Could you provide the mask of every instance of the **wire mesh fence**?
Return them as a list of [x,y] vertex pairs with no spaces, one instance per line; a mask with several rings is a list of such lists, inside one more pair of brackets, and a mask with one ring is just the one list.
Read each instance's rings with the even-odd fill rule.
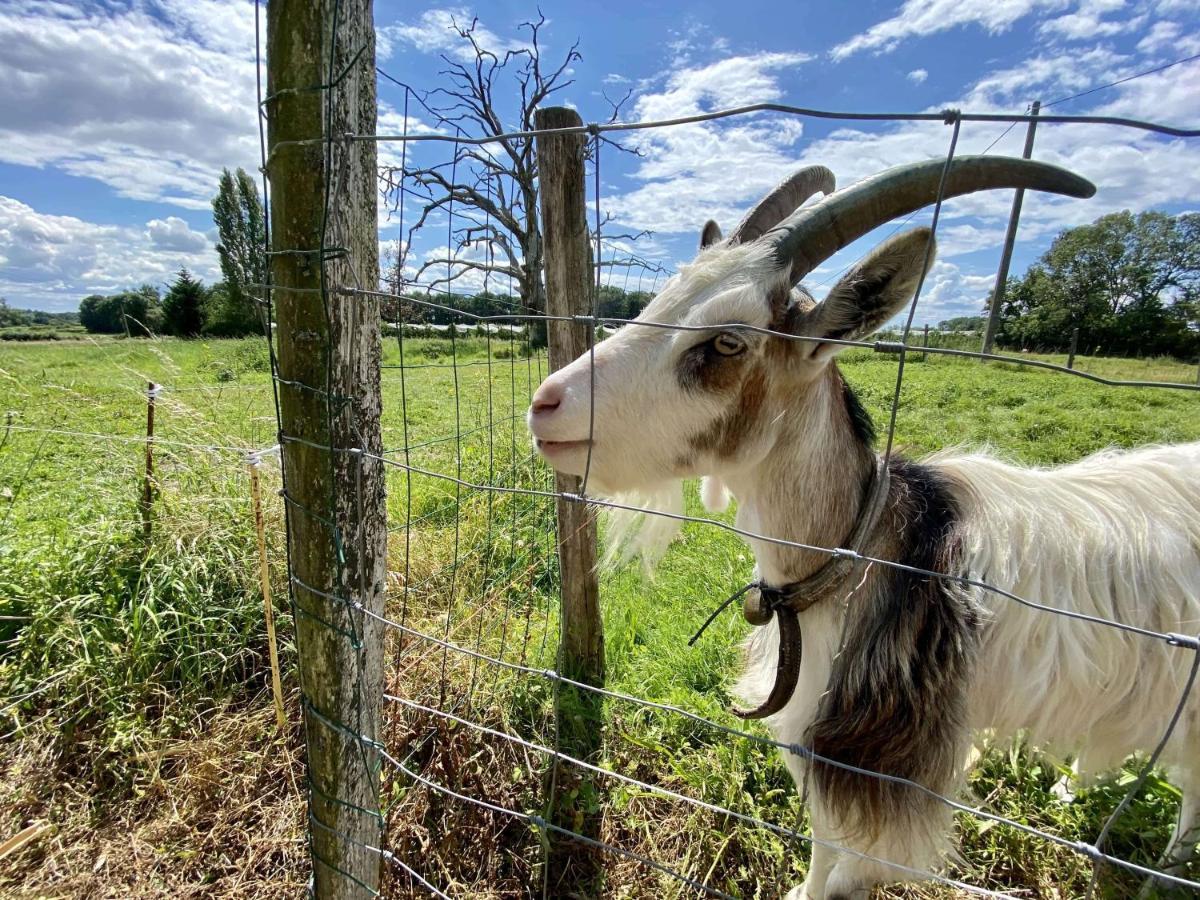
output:
[[[109,447],[105,464],[129,451],[115,476],[124,483],[137,475],[143,445],[165,454],[156,479],[179,481],[167,502],[230,502],[228,497],[187,496],[187,463],[172,466],[172,456],[196,455],[237,469],[281,452],[285,514],[337,547],[340,590],[311,583],[291,565],[288,578],[292,618],[355,648],[355,678],[344,686],[356,714],[370,682],[362,649],[374,631],[382,640],[381,722],[377,729],[315,702],[315,685],[301,683],[309,747],[336,737],[378,775],[378,807],[352,809],[375,822],[376,840],[329,823],[328,809],[358,805],[309,774],[313,863],[365,894],[457,896],[563,896],[572,891],[643,896],[773,896],[802,879],[813,847],[880,863],[899,879],[926,879],[948,891],[993,897],[1022,886],[1020,854],[1051,856],[1070,890],[1122,897],[1151,877],[1159,889],[1198,890],[1195,865],[1165,874],[1146,845],[1133,852],[1120,824],[1152,778],[1161,755],[1195,717],[1200,643],[1194,634],[1060,607],[1053,600],[843,546],[807,543],[739,526],[729,514],[704,514],[693,491],[676,511],[588,494],[586,473],[578,490],[564,491],[530,444],[525,412],[550,369],[545,326],[558,320],[585,332],[589,350],[620,328],[682,334],[726,325],[779,341],[804,342],[814,338],[740,323],[666,324],[628,314],[602,315],[604,288],[635,296],[656,294],[671,273],[624,238],[608,237],[600,174],[608,133],[681,127],[716,118],[763,115],[873,121],[922,121],[952,129],[943,163],[949,172],[963,129],[974,123],[1018,124],[1030,116],[963,113],[839,113],[767,103],[662,122],[610,123],[478,138],[457,133],[408,133],[410,89],[404,86],[403,130],[395,135],[327,131],[319,138],[263,139],[264,186],[270,189],[271,162],[290,147],[323,154],[318,246],[270,248],[273,254],[304,257],[321,273],[320,288],[262,285],[268,323],[279,305],[312,291],[330,318],[379,309],[379,449],[372,449],[330,428],[326,444],[287,430],[281,396],[305,395],[331,423],[363,398],[343,396],[333,384],[298,381],[280,365],[278,334],[269,337],[276,420],[257,396],[236,411],[211,396],[249,386],[169,385],[154,399],[197,422],[194,429],[148,436],[136,416],[120,434],[91,429],[67,414],[33,418],[9,417],[0,448],[19,440]],[[1136,758],[1126,782],[1106,789],[1100,827],[1068,834],[1035,815],[844,762],[741,723],[725,708],[740,628],[730,617],[717,620],[703,650],[685,650],[651,667],[618,672],[624,690],[572,676],[562,655],[564,582],[587,573],[562,571],[555,511],[558,501],[686,525],[685,539],[666,560],[665,588],[626,570],[603,575],[600,594],[611,629],[610,658],[621,660],[659,626],[657,617],[693,614],[698,627],[713,600],[752,578],[744,540],[949,582],[995,604],[1017,604],[1041,616],[1070,618],[1074,628],[1112,630],[1170,653],[1180,690],[1160,740]],[[379,284],[333,278],[334,263],[351,255],[327,225],[339,206],[355,203],[346,158],[354,144],[398,142],[403,168],[410,143],[446,148],[448,166],[465,164],[462,148],[578,133],[587,145],[592,287],[577,313],[558,317],[523,298],[512,276],[486,269],[478,284],[486,304],[472,308],[454,288],[455,255],[414,279],[407,231],[420,196],[403,176],[390,182],[402,238]],[[780,758],[837,768],[921,794],[955,815],[964,842],[1002,828],[1010,854],[995,877],[974,860],[936,872],[817,834]],[[913,332],[923,287],[919,284],[899,329],[871,340],[821,338],[891,367],[875,401],[888,422],[879,447],[885,461],[894,456],[915,359],[999,362],[995,377],[1011,377],[1014,367],[1116,388],[1191,392],[1200,388],[1189,381],[1151,381],[1087,371],[1027,355],[978,353],[954,341],[926,343]],[[371,464],[381,472],[387,533],[381,606],[366,601],[365,577],[340,551],[355,537],[341,527],[343,512],[365,519],[358,479]],[[320,80],[304,88],[332,106],[374,73],[366,46],[341,44],[336,1]],[[287,453],[299,447],[315,451],[348,473],[348,493],[318,507],[301,502],[288,482]],[[1100,124],[1195,140],[1200,131],[1110,117],[1041,115],[1042,125]],[[387,870],[381,886],[324,855],[322,838],[353,845]],[[603,742],[594,752],[578,753],[565,729],[595,729]],[[244,439],[228,441],[214,425],[233,416],[252,423]],[[445,209],[448,249],[464,215],[451,200]],[[279,96],[260,89],[260,123],[269,123]],[[665,591],[694,591],[695,606],[664,604]],[[479,189],[488,198],[515,190],[484,178]],[[930,228],[937,233],[944,191],[940,185]],[[339,353],[326,332],[314,352]],[[42,450],[30,443],[24,466],[36,466]],[[470,216],[467,227],[490,227],[491,218]]]
[[[834,546],[817,546],[740,528],[726,518],[675,512],[590,496],[556,489],[551,472],[535,457],[524,424],[524,412],[549,369],[535,327],[560,318],[585,327],[592,347],[615,328],[688,330],[689,326],[598,314],[599,290],[620,279],[622,292],[658,289],[662,268],[603,236],[599,174],[605,133],[767,113],[802,117],[943,123],[952,128],[931,226],[936,235],[944,186],[962,128],[969,122],[1029,122],[1021,115],[839,113],[762,104],[662,122],[594,124],[554,132],[587,135],[595,216],[591,312],[558,318],[523,302],[508,283],[495,294],[486,274],[481,288],[501,312],[467,310],[453,290],[455,259],[413,281],[406,272],[407,243],[399,245],[387,290],[359,284],[323,288],[324,303],[349,307],[369,298],[383,302],[389,348],[383,363],[384,452],[375,455],[352,445],[320,449],[372,459],[385,468],[388,488],[388,591],[383,613],[292,578],[293,592],[322,595],[353,617],[381,625],[387,641],[384,726],[378,735],[358,735],[335,715],[312,710],[324,727],[346,732],[382,764],[383,845],[367,848],[391,867],[388,892],[436,895],[566,893],[579,874],[555,869],[552,846],[566,842],[582,872],[590,858],[635,894],[770,895],[804,869],[795,849],[830,844],[810,831],[799,799],[777,784],[704,786],[652,769],[652,761],[672,758],[647,744],[634,723],[653,722],[652,741],[683,741],[743,760],[752,774],[764,774],[756,755],[775,750],[923,792],[973,824],[998,825],[1049,847],[1068,863],[1089,870],[1088,896],[1116,871],[1123,886],[1157,874],[1159,886],[1198,889],[1197,881],[1119,856],[1109,848],[1109,832],[1144,785],[1190,703],[1200,652],[1197,637],[1070,610],[987,583]],[[940,579],[1091,628],[1115,629],[1179,655],[1182,689],[1163,739],[1151,751],[1098,834],[1057,834],[896,776],[865,770],[739,726],[716,706],[686,708],[572,679],[562,673],[559,597],[568,574],[559,569],[553,509],[558,500],[670,519],[744,538]],[[1121,387],[1197,391],[1196,384],[1139,381],[1084,372],[1044,360],[913,342],[913,321],[922,296],[919,283],[900,330],[885,340],[829,340],[896,359],[882,458],[891,458],[912,353],[1000,361]],[[404,130],[398,134],[335,134],[291,145],[320,144],[328,155],[357,142],[426,142],[448,143],[450,168],[465,162],[460,150],[512,139],[535,141],[546,132],[528,131],[488,137],[407,132],[410,88],[404,87]],[[563,687],[603,700],[605,748],[593,758],[577,758],[562,748]],[[1002,897],[1000,890],[972,882],[969,866],[956,878],[836,843],[830,849],[880,862],[899,876],[930,880],[970,894]],[[1194,139],[1198,131],[1110,117],[1041,115],[1041,124],[1096,123]],[[732,839],[755,845],[754,867],[726,867],[721,854]],[[401,230],[414,194],[403,176],[392,183]],[[331,56],[321,92],[337,91],[344,82]],[[811,337],[727,323],[778,340],[811,341]],[[453,196],[445,208],[448,247],[457,227]],[[630,830],[651,821],[665,828],[651,840]],[[567,793],[576,826],[564,826],[558,809]],[[726,835],[725,844],[689,840],[698,831]],[[327,183],[327,205],[349,202]],[[756,790],[776,794],[764,805],[753,797]],[[322,261],[335,247],[312,248]],[[292,505],[290,515],[320,515]],[[362,49],[338,51],[357,61]],[[487,197],[501,189],[486,182]],[[764,850],[761,834],[776,844]]]

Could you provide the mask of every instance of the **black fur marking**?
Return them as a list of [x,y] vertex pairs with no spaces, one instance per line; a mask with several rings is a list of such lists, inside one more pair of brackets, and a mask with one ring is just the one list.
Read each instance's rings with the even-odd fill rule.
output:
[[873,447],[876,437],[876,431],[874,423],[869,413],[862,404],[856,393],[848,383],[842,378],[843,395],[853,431],[858,440],[868,448]]
[[[969,596],[944,579],[928,578],[877,565],[849,603],[845,645],[834,663],[829,684],[809,733],[812,749],[821,756],[875,772],[906,778],[943,793],[950,788],[965,759],[965,711],[967,687],[981,629],[981,615]],[[947,483],[932,468],[895,458],[890,464],[891,494],[872,554],[933,571],[948,571],[957,557],[956,524],[959,514]],[[841,825],[849,831],[875,835],[883,824],[903,830],[907,823],[939,814],[938,802],[909,787],[855,774],[830,765],[815,765],[816,785],[826,807],[842,818]]]

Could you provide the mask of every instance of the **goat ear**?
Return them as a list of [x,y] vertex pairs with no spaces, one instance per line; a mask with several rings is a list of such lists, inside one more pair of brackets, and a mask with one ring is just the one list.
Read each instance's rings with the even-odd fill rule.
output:
[[722,240],[723,235],[720,228],[716,222],[710,219],[705,224],[702,231],[700,241],[700,249],[703,249]]
[[[908,304],[920,279],[927,255],[931,264],[935,247],[932,232],[927,228],[918,228],[892,238],[877,247],[840,279],[827,296],[798,322],[797,333],[840,340],[856,340],[869,336]],[[840,344],[813,344],[811,354],[815,358],[829,358],[845,348]]]

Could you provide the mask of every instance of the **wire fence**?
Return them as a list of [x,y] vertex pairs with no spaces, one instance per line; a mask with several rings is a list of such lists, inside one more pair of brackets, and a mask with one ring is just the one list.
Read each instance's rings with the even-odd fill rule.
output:
[[[603,232],[600,135],[768,113],[809,118],[946,123],[953,131],[944,161],[949,167],[964,123],[1030,121],[1019,115],[842,113],[760,104],[680,119],[509,133],[501,137],[534,140],[546,134],[579,133],[589,138],[594,219],[591,313],[556,317],[523,302],[510,277],[483,275],[481,290],[508,313],[480,313],[458,307],[451,263],[422,281],[407,280],[403,246],[388,289],[332,284],[320,292],[328,304],[384,303],[383,451],[347,445],[318,449],[380,464],[387,473],[387,601],[383,612],[288,574],[293,616],[313,618],[304,598],[321,597],[341,610],[338,620],[318,623],[356,642],[373,621],[386,635],[384,728],[375,737],[304,699],[310,726],[343,733],[382,766],[381,841],[364,847],[391,870],[383,892],[390,895],[562,895],[574,876],[554,869],[552,846],[566,844],[581,861],[590,860],[636,895],[768,896],[804,870],[793,850],[816,846],[887,865],[891,871],[976,896],[1010,896],[963,867],[956,876],[915,868],[813,834],[800,796],[768,778],[747,787],[700,783],[654,767],[676,765],[680,747],[723,753],[762,775],[761,755],[775,751],[916,791],[967,821],[1000,826],[1091,867],[1087,895],[1105,889],[1103,875],[1114,872],[1183,889],[1200,890],[1196,879],[1123,857],[1110,848],[1113,828],[1137,798],[1194,700],[1200,650],[1198,636],[1090,615],[978,581],[840,547],[809,544],[740,528],[725,517],[675,512],[588,495],[560,490],[529,442],[524,413],[550,367],[537,328],[555,320],[585,327],[592,346],[616,328],[709,332],[720,325],[689,326],[598,315],[600,288],[654,294],[669,272]],[[1088,628],[1113,629],[1180,655],[1181,691],[1165,732],[1144,760],[1093,838],[1060,834],[897,776],[858,767],[741,726],[720,708],[726,653],[700,664],[713,704],[689,706],[607,688],[565,675],[560,655],[562,583],[554,509],[558,500],[674,521],[744,539],[942,580]],[[82,442],[117,453],[132,445],[211,456],[225,466],[252,466],[305,439],[283,431],[278,393],[292,389],[316,394],[331,408],[345,402],[325,387],[282,378],[271,335],[272,377],[279,440],[226,442],[201,428],[178,436],[103,432],[80,426],[67,414],[27,421],[9,414],[0,434],[0,449],[20,438]],[[918,355],[1000,362],[1113,387],[1196,392],[1200,384],[1112,378],[1040,359],[916,343],[912,326],[923,288],[919,285],[895,340],[821,340],[896,360],[883,455],[892,457],[907,365]],[[572,754],[558,731],[567,689],[603,702],[605,751],[589,757]],[[502,138],[407,133],[408,114],[402,134],[329,134],[318,143],[324,152],[362,141],[436,142],[483,147]],[[151,398],[197,404],[224,391],[262,391],[261,385],[165,385],[151,387]],[[1097,123],[1194,140],[1200,131],[1124,119],[1042,115],[1041,124]],[[758,833],[770,837],[753,868],[722,862],[731,839],[750,845]],[[283,490],[287,514],[330,523],[334,512],[302,506]],[[320,92],[339,91],[348,80],[332,54]],[[401,178],[395,210],[402,233],[414,194]],[[812,341],[806,336],[728,323],[775,340]],[[699,823],[726,837],[725,843],[690,841]],[[328,183],[326,207],[348,202],[343,183]],[[557,814],[567,793],[580,822],[568,828]],[[263,284],[268,323],[281,287]],[[452,201],[446,210],[448,247],[459,215]],[[634,829],[662,822],[663,834],[650,838]],[[310,810],[309,824],[314,833],[331,828]],[[53,678],[0,711],[54,685]],[[940,189],[931,227],[936,232],[942,204]],[[322,267],[334,247],[316,248]],[[30,469],[42,455],[38,444],[28,459]],[[450,320],[446,324],[426,321],[432,312]],[[269,166],[263,137],[264,188]],[[314,866],[331,865],[313,850]]]
[[[407,132],[409,89],[405,88],[405,128],[400,134],[327,133],[320,139],[275,141],[270,154],[289,146],[317,147],[326,156],[325,213],[348,201],[337,155],[356,142],[433,142],[460,148],[569,132],[588,136],[595,216],[592,313],[557,318],[522,302],[509,281],[495,300],[512,311],[479,314],[456,306],[451,267],[419,283],[406,280],[403,247],[388,291],[366,284],[321,285],[326,308],[382,300],[389,350],[383,369],[384,449],[376,454],[356,445],[313,447],[331,456],[376,463],[386,471],[388,527],[386,604],[381,614],[353,596],[321,589],[288,571],[294,617],[314,618],[308,600],[322,598],[338,611],[336,620],[318,622],[357,647],[374,622],[386,639],[383,729],[367,735],[332,711],[317,709],[302,684],[310,745],[316,728],[341,735],[382,766],[382,784],[377,845],[337,832],[386,864],[391,874],[384,891],[393,895],[562,894],[571,874],[552,870],[552,845],[570,845],[581,860],[591,854],[643,895],[696,893],[721,897],[767,895],[802,871],[795,848],[822,846],[972,895],[1008,896],[969,878],[922,870],[824,839],[807,828],[801,799],[782,784],[705,786],[650,766],[673,759],[663,741],[729,754],[761,774],[760,752],[775,751],[906,787],[970,821],[994,824],[1061,851],[1091,869],[1089,897],[1109,871],[1194,890],[1200,882],[1119,856],[1108,848],[1112,828],[1140,792],[1193,699],[1200,654],[1198,637],[1072,611],[989,584],[835,546],[808,544],[741,528],[724,518],[661,510],[587,495],[561,491],[530,445],[523,413],[549,369],[537,328],[555,319],[585,326],[592,346],[612,328],[695,330],[596,312],[601,286],[656,292],[665,269],[603,234],[600,169],[604,134],[763,114],[835,120],[943,123],[953,129],[944,161],[949,169],[964,124],[1029,122],[1030,116],[964,113],[841,113],[766,103],[658,122],[590,124],[578,129],[515,132],[487,137]],[[890,774],[863,769],[739,726],[721,711],[721,671],[705,673],[715,703],[695,708],[598,686],[564,674],[560,656],[562,588],[554,508],[561,501],[673,520],[745,539],[943,580],[1051,616],[1069,616],[1082,628],[1115,629],[1180,655],[1181,693],[1161,741],[1151,751],[1099,832],[1088,839],[1062,835]],[[918,284],[898,340],[820,340],[896,358],[883,456],[892,457],[907,366],[914,354],[1002,362],[1119,387],[1196,391],[1200,386],[1112,378],[1026,357],[916,344],[911,330],[923,288]],[[332,418],[346,402],[327,385],[303,384],[283,377],[271,335],[272,377],[279,436],[260,447],[152,439],[164,447],[258,458],[281,450],[285,459],[283,497],[288,517],[313,520],[340,541],[331,509],[309,509],[287,491],[286,448],[311,441],[284,430],[279,394],[292,390],[317,395]],[[604,702],[606,750],[593,759],[571,755],[558,733],[567,688]],[[728,844],[691,846],[689,827],[700,821],[746,844],[765,833],[773,843],[753,872],[721,861]],[[1190,140],[1200,131],[1114,117],[1041,115],[1040,125],[1102,124]],[[151,443],[150,436],[102,434],[62,423],[29,425],[9,421],[6,431],[114,443]],[[346,91],[363,49],[333,46],[317,93]],[[325,228],[317,248],[274,248],[326,261],[346,250],[329,245]],[[581,822],[570,828],[554,815],[568,791]],[[657,839],[633,833],[627,822],[655,820],[666,825]],[[396,209],[402,232],[412,192],[401,178]],[[269,323],[279,294],[298,288],[263,285]],[[812,338],[729,323],[775,340],[804,341]],[[448,246],[452,244],[457,214],[452,201],[446,210]],[[260,126],[273,109],[260,84]],[[332,829],[317,813],[309,811],[313,833]],[[269,186],[270,158],[262,135],[264,189]],[[450,318],[450,326],[424,321],[423,310]],[[941,188],[931,223],[936,234],[942,203]],[[700,668],[713,671],[730,660],[726,654]],[[334,865],[313,850],[314,867]],[[775,796],[761,805],[755,791]],[[322,789],[309,778],[310,798]],[[484,294],[497,286],[485,275]]]
[[[1188,706],[1200,658],[1198,637],[1056,607],[990,584],[837,547],[810,545],[740,528],[720,518],[669,512],[590,496],[559,491],[529,445],[522,415],[548,368],[534,341],[534,326],[556,318],[524,305],[508,283],[505,314],[474,313],[455,306],[451,259],[442,274],[416,283],[404,276],[404,246],[397,254],[396,277],[387,291],[364,286],[329,287],[330,302],[389,301],[397,364],[387,366],[385,414],[401,441],[378,456],[356,446],[330,446],[324,450],[373,459],[388,470],[391,577],[386,613],[373,612],[353,596],[322,592],[292,576],[293,596],[317,595],[384,628],[389,648],[384,738],[355,738],[383,761],[386,847],[370,847],[395,872],[390,891],[434,894],[562,892],[564,873],[551,870],[551,843],[559,840],[645,870],[686,892],[725,896],[773,892],[719,869],[719,859],[699,860],[646,851],[647,841],[624,840],[618,825],[598,833],[564,826],[552,815],[565,779],[575,791],[587,779],[604,784],[595,794],[609,803],[662,802],[722,822],[763,830],[789,846],[825,844],[803,826],[799,803],[783,804],[793,819],[770,821],[754,813],[754,803],[719,802],[672,788],[670,778],[619,767],[630,758],[612,745],[632,738],[615,727],[600,761],[572,756],[560,746],[555,708],[563,685],[606,700],[608,722],[646,714],[684,721],[691,739],[776,750],[921,792],[958,814],[1009,828],[1077,856],[1094,871],[1088,896],[1108,868],[1194,890],[1200,883],[1122,858],[1106,848],[1112,825],[1138,794]],[[780,742],[698,710],[626,694],[563,676],[558,656],[561,578],[552,506],[557,499],[696,524],[753,540],[947,580],[1046,615],[1075,618],[1081,628],[1116,629],[1191,656],[1171,724],[1098,834],[1090,840],[1056,834],[898,778],[819,756],[807,746]],[[594,182],[595,293],[623,268],[622,286],[658,288],[661,267],[606,243],[600,224],[601,134],[768,113],[819,119],[941,122],[953,128],[946,156],[948,170],[963,126],[978,121],[1015,125],[1031,116],[963,113],[911,114],[844,113],[756,103],[752,106],[658,122],[618,122],[564,130],[588,135]],[[911,337],[922,288],[919,283],[898,341],[830,341],[896,358],[883,456],[891,457],[906,368],[913,353],[1007,362],[1117,386],[1195,391],[1199,385],[1110,378],[1023,356],[917,345]],[[327,154],[355,142],[400,142],[403,155],[414,142],[449,142],[453,167],[463,146],[484,146],[506,139],[534,140],[547,132],[525,131],[481,138],[456,134],[407,133],[410,89],[405,86],[402,134],[328,134],[317,142],[283,142],[320,145]],[[1200,131],[1105,116],[1041,115],[1040,124],[1102,124],[1185,138],[1199,137]],[[1005,894],[940,872],[917,870],[843,845],[833,850],[889,865],[891,870],[985,897]],[[689,329],[628,318],[600,317],[594,312],[567,319],[587,327],[593,345],[605,328]],[[438,312],[453,324],[432,343],[420,336],[422,313]],[[402,228],[412,193],[401,178],[395,211]],[[805,341],[813,338],[737,325],[777,340]],[[456,230],[453,198],[446,207],[448,247]],[[347,723],[321,713],[327,727],[354,733]],[[339,89],[332,64],[322,91]],[[939,190],[931,226],[935,234],[943,200]],[[332,184],[331,204],[346,202]],[[318,515],[292,506],[289,515]],[[281,431],[281,444],[298,440]]]

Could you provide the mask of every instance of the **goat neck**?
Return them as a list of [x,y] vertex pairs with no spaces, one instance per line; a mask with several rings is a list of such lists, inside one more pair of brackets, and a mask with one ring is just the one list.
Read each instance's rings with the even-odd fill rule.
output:
[[[857,428],[846,398],[848,390],[836,365],[829,365],[809,388],[792,396],[802,396],[804,401],[779,414],[765,452],[752,462],[718,473],[738,500],[737,527],[774,538],[821,547],[841,547],[857,520],[863,500],[863,489],[872,476],[875,457],[867,441]],[[780,585],[804,579],[829,560],[829,555],[751,538],[761,578],[770,585]]]

